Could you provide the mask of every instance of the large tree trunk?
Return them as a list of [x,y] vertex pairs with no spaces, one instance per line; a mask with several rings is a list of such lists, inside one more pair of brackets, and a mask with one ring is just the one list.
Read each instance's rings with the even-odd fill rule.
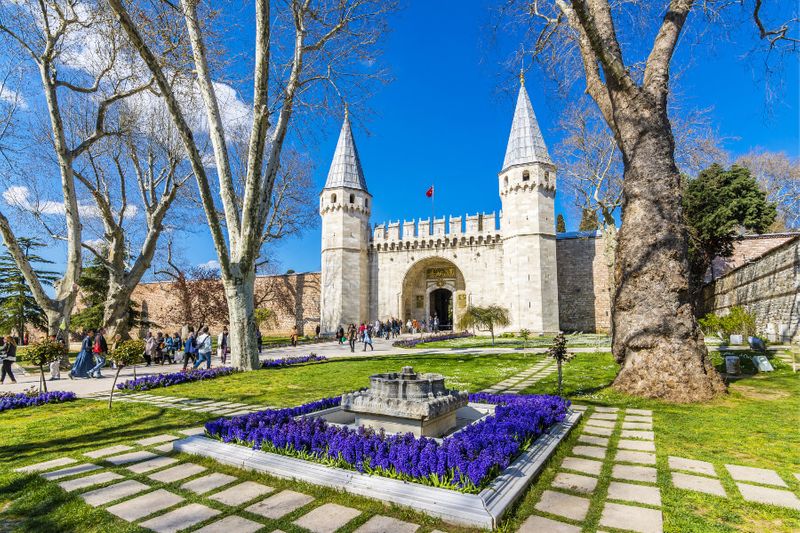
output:
[[711,364],[700,330],[695,320],[689,288],[686,233],[682,218],[679,172],[674,162],[674,142],[666,114],[645,109],[640,102],[628,101],[625,109],[616,105],[615,115],[625,163],[624,194],[621,229],[618,236],[615,270],[616,293],[613,304],[613,353],[623,367],[614,383],[616,389],[626,393],[678,402],[706,401],[724,390],[723,382]]
[[125,287],[110,283],[109,288],[104,305],[104,312],[103,323],[106,330],[106,337],[112,340],[118,333],[122,340],[130,339],[130,319],[129,315],[130,297],[132,291]]
[[233,276],[229,279],[223,280],[229,312],[229,344],[231,352],[231,363],[234,367],[245,370],[252,370],[260,368],[260,361],[258,355],[254,309],[255,271],[251,270],[250,272]]

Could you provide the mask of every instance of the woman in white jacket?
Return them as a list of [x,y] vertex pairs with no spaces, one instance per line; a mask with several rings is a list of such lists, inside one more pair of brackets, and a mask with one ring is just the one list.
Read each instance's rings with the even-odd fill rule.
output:
[[230,351],[229,349],[228,334],[228,328],[225,326],[222,331],[218,336],[217,342],[218,350],[218,354],[220,358],[223,365],[225,365],[227,360],[227,356]]

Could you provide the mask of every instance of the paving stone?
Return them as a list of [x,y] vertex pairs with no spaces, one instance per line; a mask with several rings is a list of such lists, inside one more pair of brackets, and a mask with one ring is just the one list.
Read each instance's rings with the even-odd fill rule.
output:
[[526,519],[516,533],[581,533],[582,529],[580,527],[560,522],[543,517],[533,515]]
[[123,478],[124,477],[113,472],[105,472],[83,477],[82,477],[58,483],[60,487],[67,491],[73,491],[92,486]]
[[656,487],[633,484],[615,481],[611,481],[608,488],[607,498],[609,499],[626,501],[639,503],[656,506],[661,506],[660,488]]
[[641,466],[619,465],[618,464],[613,466],[612,471],[612,477],[618,479],[645,482],[656,483],[657,477],[657,472],[655,468]]
[[191,463],[186,463],[149,475],[148,477],[156,481],[167,483],[178,481],[195,475],[206,470],[206,467]]
[[602,462],[593,460],[574,457],[566,457],[563,461],[561,465],[562,468],[573,470],[594,475],[599,475],[602,468]]
[[110,486],[98,489],[82,494],[81,497],[85,500],[87,504],[97,507],[128,496],[141,492],[150,488],[149,486],[134,480],[128,480]]
[[153,449],[160,452],[165,453],[169,453],[173,451],[173,444],[170,442],[166,443],[159,446],[155,446]]
[[117,445],[100,449],[85,453],[84,456],[92,458],[98,458],[123,452],[133,449],[133,447],[125,445]]
[[314,533],[333,533],[361,514],[359,510],[331,503],[320,506],[296,520],[294,524],[311,531]]
[[651,416],[633,415],[625,415],[623,422],[629,422],[652,423],[653,421]]
[[637,409],[626,409],[626,413],[630,414],[641,415],[646,415],[650,416],[653,414],[651,410]]
[[613,434],[613,430],[609,428],[598,427],[592,426],[584,426],[583,433],[594,435],[605,436],[609,436]]
[[590,500],[585,498],[575,496],[555,491],[545,490],[542,494],[540,501],[536,504],[535,508],[540,511],[550,514],[561,516],[575,520],[583,520],[588,512]]
[[313,497],[308,495],[289,490],[285,490],[251,506],[246,509],[249,512],[273,519],[278,519],[313,501]]
[[148,446],[178,439],[178,437],[172,435],[166,434],[163,434],[135,441],[140,445],[143,446]]
[[653,430],[653,427],[652,423],[628,422],[623,422],[622,429],[641,430]]
[[220,473],[213,473],[190,481],[182,485],[181,488],[200,494],[206,493],[212,490],[237,480],[236,477]]
[[736,484],[740,492],[745,500],[755,502],[767,504],[794,509],[800,511],[800,500],[796,495],[789,491],[753,485],[737,482]]
[[105,510],[127,521],[131,522],[172,506],[184,501],[183,497],[163,489],[160,489],[141,496],[113,505]]
[[654,442],[650,441],[635,440],[625,439],[620,439],[617,444],[617,448],[625,449],[643,451],[648,451],[655,452],[655,446]]
[[605,420],[616,421],[619,415],[612,413],[593,413],[589,418],[589,420]]
[[590,444],[597,446],[605,447],[608,445],[609,439],[604,437],[599,437],[587,435],[579,435],[577,440],[580,442]]
[[157,454],[147,451],[137,451],[135,452],[105,458],[104,460],[118,466],[125,464],[142,461],[159,457]]
[[618,412],[619,409],[615,407],[596,406],[595,409],[596,412],[607,413],[614,413]]
[[654,431],[628,430],[622,429],[620,436],[622,438],[631,439],[654,440]]
[[597,483],[597,478],[564,472],[559,472],[556,476],[552,483],[552,487],[586,493],[592,493],[596,487]]
[[40,474],[41,477],[48,480],[54,480],[76,475],[101,469],[101,467],[97,465],[89,463],[79,465]]
[[39,472],[70,464],[76,463],[77,460],[67,457],[64,457],[55,459],[44,462],[38,463],[15,469],[16,472],[28,473]]
[[254,533],[264,528],[263,524],[258,523],[239,516],[232,515],[223,519],[205,526],[192,533]]
[[614,460],[618,462],[628,462],[641,464],[656,465],[656,457],[654,453],[640,451],[618,450]]
[[612,428],[612,429],[616,426],[616,422],[609,421],[605,420],[597,420],[589,419],[586,423],[587,426],[591,426],[605,428]]
[[353,533],[414,533],[419,529],[419,525],[399,520],[381,515],[376,515],[371,518]]
[[669,468],[673,470],[682,470],[716,477],[717,475],[714,468],[714,465],[708,462],[673,456],[669,456],[668,459]]
[[251,481],[247,481],[236,485],[208,497],[209,498],[229,506],[237,506],[243,504],[256,498],[274,491],[274,488]]
[[720,481],[716,479],[677,472],[672,472],[672,482],[674,486],[678,488],[710,494],[722,497],[726,497],[726,493]]
[[213,509],[200,504],[195,503],[174,510],[141,523],[140,526],[161,533],[173,533],[190,527],[220,514],[219,510]]
[[187,436],[202,435],[205,433],[205,428],[206,427],[202,426],[200,427],[190,428],[188,429],[178,431],[182,434]]
[[131,465],[127,469],[135,473],[144,473],[165,467],[178,462],[178,459],[174,458],[160,456],[153,459]]
[[606,454],[606,448],[599,447],[595,446],[589,446],[575,445],[572,450],[572,454],[576,455],[583,456],[591,457],[599,459],[604,459]]
[[612,503],[606,503],[603,509],[600,520],[600,524],[604,526],[634,531],[641,533],[661,533],[663,529],[662,511],[634,506]]
[[724,465],[735,481],[746,481],[770,485],[774,485],[783,487],[787,487],[786,482],[773,470],[734,465]]
[[584,405],[577,405],[573,404],[571,407],[572,410],[577,411],[586,411],[587,409],[588,408]]

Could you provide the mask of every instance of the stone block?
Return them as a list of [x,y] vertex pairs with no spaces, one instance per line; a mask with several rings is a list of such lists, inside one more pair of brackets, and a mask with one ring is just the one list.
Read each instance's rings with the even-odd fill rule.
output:
[[748,501],[778,506],[800,511],[800,499],[790,491],[752,485],[737,482],[736,484],[744,499]]
[[137,451],[129,453],[105,458],[104,460],[118,466],[120,465],[143,461],[159,457],[157,454],[146,451]]
[[607,499],[626,501],[656,506],[661,506],[661,502],[660,489],[657,487],[626,483],[615,481],[611,481],[608,488]]
[[88,463],[57,470],[40,474],[41,477],[48,480],[54,480],[77,475],[101,469],[101,466]]
[[160,489],[141,496],[115,504],[105,510],[129,522],[132,522],[139,519],[175,505],[185,500],[181,496],[162,489]]
[[734,465],[724,465],[735,481],[746,481],[776,486],[787,487],[786,483],[774,470]]
[[612,469],[612,478],[626,480],[652,483],[656,483],[657,479],[657,472],[655,468],[649,467],[624,465],[615,464]]
[[605,428],[609,428],[613,429],[616,425],[616,422],[605,420],[596,420],[591,418],[586,422],[586,426],[589,426]]
[[599,437],[588,435],[579,435],[577,440],[579,442],[594,445],[594,446],[607,447],[609,439],[604,437]]
[[83,477],[61,482],[58,485],[63,489],[69,492],[96,485],[124,478],[122,476],[113,472],[105,472]]
[[654,442],[650,441],[635,440],[627,439],[620,439],[617,444],[618,448],[623,449],[655,452],[655,446]]
[[189,528],[194,525],[209,519],[221,513],[220,511],[197,503],[193,503],[156,517],[150,519],[138,525],[154,531],[158,533],[172,533]]
[[353,533],[414,533],[419,529],[420,525],[402,521],[389,517],[381,515],[376,515],[371,518]]
[[562,462],[561,467],[567,469],[598,476],[602,468],[602,462],[593,460],[574,457],[566,457]]
[[586,425],[583,429],[583,433],[592,435],[607,436],[611,436],[613,433],[613,429],[600,427],[590,426]]
[[604,459],[606,454],[606,448],[594,446],[586,446],[578,445],[573,447],[572,452],[574,455],[590,457],[600,459]]
[[185,479],[200,473],[206,470],[206,467],[191,463],[186,463],[149,475],[149,478],[159,482],[170,483]]
[[183,484],[180,488],[199,494],[203,494],[222,486],[237,480],[236,477],[220,473],[214,473],[195,479]]
[[220,520],[207,525],[199,529],[194,531],[194,533],[254,533],[264,528],[262,524],[235,515],[231,515]]
[[652,423],[635,422],[631,422],[623,421],[622,427],[623,429],[642,430],[652,430],[653,428]]
[[669,468],[673,470],[681,470],[717,477],[713,464],[703,461],[672,456],[668,456],[668,460]]
[[285,490],[251,506],[246,509],[249,512],[263,516],[272,519],[278,519],[312,502],[315,499],[311,496],[289,490]]
[[205,433],[205,428],[206,427],[202,426],[201,427],[189,428],[190,429],[180,430],[179,432],[184,435],[191,436],[197,435],[201,435]]
[[652,424],[653,421],[651,416],[635,415],[626,415],[623,420],[623,422],[629,422],[648,423]]
[[622,429],[620,436],[621,438],[630,439],[636,439],[647,440],[654,441],[654,431],[628,430]]
[[589,416],[589,420],[599,420],[616,421],[619,415],[612,413],[595,413]]
[[542,494],[541,498],[535,506],[536,509],[542,512],[575,520],[583,520],[588,512],[590,501],[589,499],[549,490],[545,490]]
[[120,453],[128,451],[134,448],[130,446],[124,445],[117,445],[100,449],[85,453],[84,456],[91,458],[98,458]]
[[344,526],[362,513],[359,510],[331,503],[320,506],[294,521],[294,524],[305,529],[309,530],[313,533],[333,533]]
[[580,527],[553,520],[540,516],[532,515],[525,520],[516,533],[581,533],[582,529]]
[[160,456],[150,460],[137,463],[127,467],[127,469],[135,473],[144,473],[165,467],[178,462],[178,459]]
[[678,488],[710,494],[722,497],[726,497],[725,491],[719,480],[711,478],[686,474],[678,472],[672,472],[672,482],[674,486]]
[[559,472],[554,479],[551,487],[585,493],[591,493],[595,490],[597,483],[597,478],[576,474],[564,472]]
[[134,480],[127,480],[110,486],[98,489],[82,494],[81,497],[90,505],[95,507],[109,503],[141,492],[150,488],[149,486]]
[[172,435],[166,434],[158,435],[136,441],[138,445],[144,446],[148,446],[179,439],[177,437]]
[[618,450],[614,460],[618,462],[628,462],[641,464],[656,465],[656,457],[654,453],[640,451]]
[[618,408],[614,407],[596,406],[595,409],[596,412],[605,413],[616,413],[620,410]]
[[15,469],[16,472],[27,473],[39,472],[49,470],[58,467],[76,463],[77,460],[67,457],[60,458],[38,463]]
[[628,414],[652,416],[652,410],[638,409],[627,409],[624,411]]
[[274,491],[274,488],[265,485],[250,481],[246,481],[212,495],[209,498],[229,506],[236,506],[241,505],[254,499]]
[[168,442],[168,443],[153,447],[153,450],[163,453],[169,453],[173,451],[173,446],[172,442]]
[[663,530],[663,519],[661,510],[657,510],[634,506],[612,503],[606,503],[601,514],[600,523],[603,526],[633,531],[640,533],[661,533]]

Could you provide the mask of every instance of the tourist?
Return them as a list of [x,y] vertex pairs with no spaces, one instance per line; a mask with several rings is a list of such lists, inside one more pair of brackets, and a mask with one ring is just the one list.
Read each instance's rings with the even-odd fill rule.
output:
[[92,361],[92,350],[94,334],[94,330],[90,330],[85,332],[82,340],[81,349],[68,375],[72,379],[76,377],[81,378],[89,378],[89,372],[94,365]]
[[263,345],[263,341],[262,334],[259,328],[257,330],[256,334],[257,338],[258,353],[261,354]]
[[165,341],[163,332],[158,332],[155,340],[154,351],[154,359],[157,364],[164,364],[164,355]]
[[155,346],[156,342],[151,331],[148,331],[145,340],[145,348],[144,357],[147,367],[151,366],[155,352]]
[[225,365],[227,360],[227,354],[229,353],[228,336],[228,330],[227,326],[224,326],[222,332],[218,335],[217,344],[218,348],[217,348],[219,356],[223,365]]
[[357,329],[355,324],[351,323],[348,329],[347,335],[351,352],[355,352],[355,347],[357,335]]
[[291,345],[294,347],[298,346],[297,345],[298,337],[298,333],[297,326],[293,326],[291,336]]
[[345,332],[343,326],[340,325],[338,329],[337,330],[337,336],[339,344],[340,345],[344,344],[345,338]]
[[107,343],[103,334],[104,330],[100,328],[95,336],[94,342],[92,347],[92,351],[94,358],[96,364],[90,369],[89,374],[90,378],[102,378],[101,371],[106,362],[106,357],[108,350]]
[[363,341],[364,345],[364,347],[363,351],[366,351],[367,346],[369,346],[371,351],[374,351],[372,340],[370,333],[369,328],[364,331]]
[[16,360],[16,347],[11,336],[6,336],[5,341],[2,347],[0,347],[0,359],[2,362],[2,369],[0,372],[0,384],[4,383],[6,376],[8,376],[13,384],[17,383],[12,370],[12,365]]
[[196,338],[194,328],[188,327],[188,332],[184,346],[183,371],[186,371],[188,363],[190,359],[194,365],[197,359],[197,349]]
[[200,364],[204,361],[206,362],[206,369],[211,368],[212,339],[210,334],[208,326],[204,326],[201,333],[197,337],[196,341],[198,356],[193,368],[197,369]]
[[176,331],[173,336],[165,338],[165,353],[170,362],[170,364],[174,364],[176,361],[176,354],[181,351],[182,345],[182,340],[180,334]]
[[317,324],[317,325],[315,328],[315,339],[319,341],[321,328],[319,324]]

